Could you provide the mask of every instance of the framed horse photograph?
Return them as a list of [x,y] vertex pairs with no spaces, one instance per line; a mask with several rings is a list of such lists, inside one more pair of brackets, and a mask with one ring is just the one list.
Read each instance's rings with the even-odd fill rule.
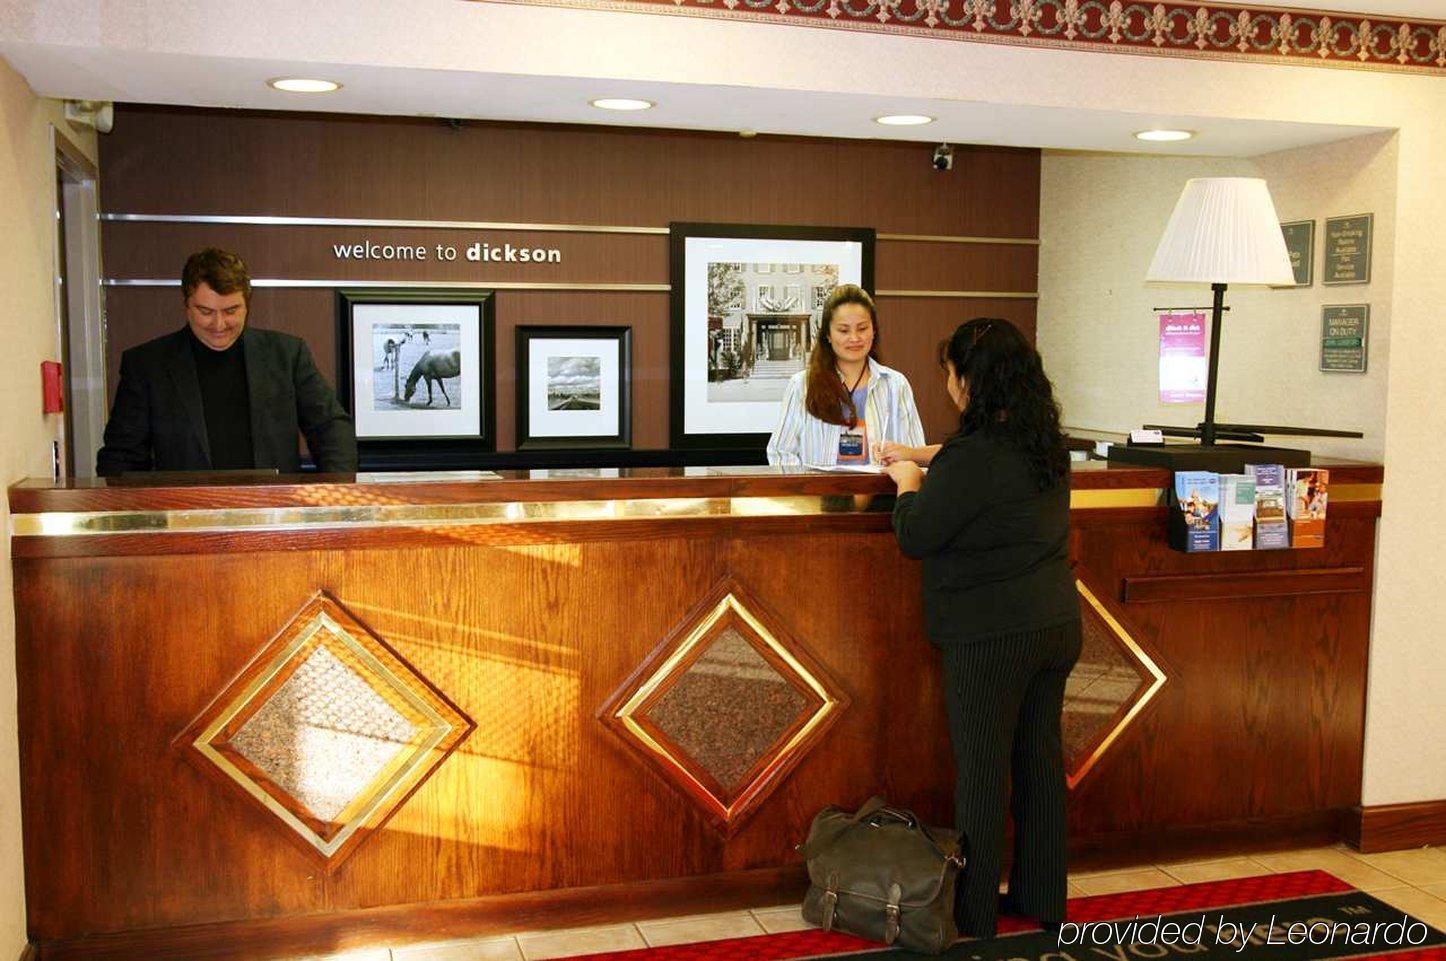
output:
[[494,413],[495,378],[493,293],[471,289],[351,288],[336,290],[338,395],[355,420],[359,451],[364,461],[372,454],[464,453],[495,450]]

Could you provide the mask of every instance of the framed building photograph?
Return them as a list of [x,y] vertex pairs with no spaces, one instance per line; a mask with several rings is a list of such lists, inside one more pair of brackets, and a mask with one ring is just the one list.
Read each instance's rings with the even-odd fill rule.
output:
[[395,442],[492,449],[494,417],[493,298],[490,292],[463,289],[419,290],[406,288],[341,289],[336,292],[338,352],[338,396],[354,418],[359,445],[364,451],[368,442]]
[[836,285],[852,282],[872,292],[875,235],[873,229],[675,223],[670,226],[670,272],[672,323],[670,444],[676,449],[762,448],[776,423],[788,379],[803,368],[818,334],[823,305]]
[[517,412],[517,446],[519,450],[574,448],[628,448],[631,444],[631,327],[564,326],[520,326],[516,332]]

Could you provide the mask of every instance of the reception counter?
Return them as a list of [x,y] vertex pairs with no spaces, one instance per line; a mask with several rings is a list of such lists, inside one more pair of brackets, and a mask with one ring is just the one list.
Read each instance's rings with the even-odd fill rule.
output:
[[[881,793],[939,823],[950,820],[952,775],[936,653],[922,637],[918,564],[900,556],[890,531],[891,486],[885,477],[758,467],[294,478],[159,477],[130,482],[23,483],[10,488],[27,903],[30,934],[44,957],[260,957],[362,946],[790,901],[802,894],[797,844],[816,809]],[[1166,547],[1165,471],[1074,465],[1071,549],[1085,616],[1086,649],[1071,681],[1065,723],[1075,866],[1123,855],[1192,856],[1215,846],[1336,840],[1359,800],[1374,544],[1382,468],[1333,463],[1325,548],[1187,556]]]

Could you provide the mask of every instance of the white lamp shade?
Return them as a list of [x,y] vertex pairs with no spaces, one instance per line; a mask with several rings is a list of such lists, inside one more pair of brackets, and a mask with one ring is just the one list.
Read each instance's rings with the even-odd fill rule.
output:
[[1295,279],[1276,212],[1265,181],[1257,178],[1196,178],[1188,181],[1176,205],[1153,258],[1146,278],[1151,281],[1241,284],[1294,285]]

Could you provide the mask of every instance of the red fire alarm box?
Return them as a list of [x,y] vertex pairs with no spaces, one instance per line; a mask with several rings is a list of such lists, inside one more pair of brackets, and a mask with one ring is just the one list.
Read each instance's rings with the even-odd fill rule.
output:
[[41,366],[43,401],[43,413],[58,413],[63,412],[63,391],[62,366],[60,362],[54,361],[42,361]]

